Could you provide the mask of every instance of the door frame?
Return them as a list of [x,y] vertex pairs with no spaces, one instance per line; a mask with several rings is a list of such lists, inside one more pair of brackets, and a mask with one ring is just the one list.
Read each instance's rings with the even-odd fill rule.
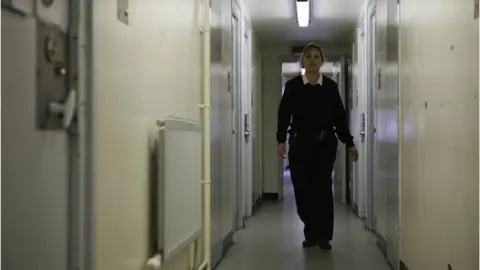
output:
[[368,10],[367,33],[367,86],[367,115],[366,124],[367,154],[367,210],[367,228],[375,232],[376,228],[375,203],[375,173],[376,151],[375,143],[376,107],[377,78],[376,73],[377,60],[376,53],[376,6],[373,1],[369,6]]
[[69,56],[68,62],[70,70],[68,80],[69,87],[77,90],[76,117],[76,134],[70,135],[69,142],[69,176],[70,180],[69,189],[69,222],[70,237],[69,250],[69,268],[88,269],[96,270],[95,259],[94,204],[93,185],[95,178],[92,167],[95,161],[93,138],[93,103],[92,99],[93,91],[92,84],[93,70],[92,66],[93,56],[90,45],[93,33],[92,19],[93,7],[92,0],[83,1],[75,0],[69,0]]

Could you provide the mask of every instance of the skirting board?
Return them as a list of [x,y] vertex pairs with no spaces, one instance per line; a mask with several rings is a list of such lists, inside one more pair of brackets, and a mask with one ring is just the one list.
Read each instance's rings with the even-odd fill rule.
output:
[[222,260],[223,248],[223,243],[224,242],[220,241],[213,246],[212,251],[212,256],[211,260],[212,260],[211,264],[214,269]]
[[400,269],[398,270],[409,270],[409,269],[406,265],[401,259],[400,262]]
[[233,240],[234,232],[232,231],[224,238],[223,242],[222,257],[224,257],[229,250],[233,244],[234,243]]
[[258,198],[260,199],[257,199],[252,208],[252,216],[256,214],[255,213],[259,210],[261,206],[263,201],[262,202],[262,198]]
[[377,238],[377,247],[380,249],[384,256],[388,255],[387,254],[387,241],[378,233],[376,234]]
[[263,193],[263,197],[262,195],[264,201],[278,201],[279,199],[279,194],[277,193]]
[[215,258],[212,258],[212,267],[213,269],[217,267],[224,258],[227,253],[230,249],[233,244],[233,238],[234,232],[230,232],[223,240],[224,241],[220,242],[213,247],[213,250],[212,255],[215,254]]
[[358,217],[358,208],[357,204],[353,204],[353,205],[352,209],[356,217]]

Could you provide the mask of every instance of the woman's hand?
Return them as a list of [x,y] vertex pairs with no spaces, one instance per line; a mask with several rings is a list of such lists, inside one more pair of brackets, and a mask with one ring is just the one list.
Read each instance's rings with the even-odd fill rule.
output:
[[353,146],[348,149],[353,160],[355,163],[358,160],[359,156],[359,154],[355,146]]
[[284,143],[279,143],[277,146],[278,155],[282,158],[285,158],[286,148],[286,144]]

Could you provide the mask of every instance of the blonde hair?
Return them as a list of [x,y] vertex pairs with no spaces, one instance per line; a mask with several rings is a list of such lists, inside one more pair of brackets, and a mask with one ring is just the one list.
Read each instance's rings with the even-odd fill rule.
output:
[[326,62],[326,59],[323,48],[319,45],[314,43],[310,43],[306,45],[302,51],[300,58],[300,63],[302,68],[304,68],[303,62],[305,55],[311,51],[312,50],[316,50],[320,53],[320,57],[323,64],[324,63]]

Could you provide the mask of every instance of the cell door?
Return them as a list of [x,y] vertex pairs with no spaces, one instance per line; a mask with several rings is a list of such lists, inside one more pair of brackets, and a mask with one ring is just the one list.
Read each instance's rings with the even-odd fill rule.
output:
[[245,25],[246,30],[243,36],[243,66],[242,64],[243,74],[242,101],[243,107],[243,119],[242,128],[243,136],[242,140],[243,160],[243,176],[244,182],[243,193],[244,213],[245,217],[250,217],[252,214],[252,210],[254,201],[253,188],[253,154],[252,131],[252,98],[251,75],[251,47],[247,22]]
[[[352,125],[354,109],[353,106],[353,88],[352,77],[353,79],[352,70],[352,66],[351,62],[347,61],[346,60],[345,75],[346,80],[345,84],[346,88],[345,93],[345,106],[347,113],[348,121],[350,130],[352,133]],[[347,148],[346,150],[346,204],[353,208],[353,161],[349,153]]]
[[[10,11],[18,7],[12,6],[6,10],[2,4],[2,78],[1,82],[2,92],[2,195],[2,269],[47,269],[51,270],[84,269],[89,251],[87,246],[89,239],[84,233],[86,207],[79,204],[83,199],[85,188],[83,184],[85,163],[79,161],[84,158],[85,126],[83,112],[74,119],[77,107],[84,95],[78,87],[85,74],[79,74],[79,61],[84,61],[79,52],[80,44],[84,35],[72,40],[78,25],[67,25],[69,14],[68,2],[59,2],[55,7],[46,5],[39,1],[35,9],[27,4],[20,6],[24,14]],[[72,11],[78,12],[78,2],[70,1]]]
[[375,148],[376,122],[376,93],[377,89],[376,54],[376,12],[375,7],[372,10],[369,20],[368,27],[368,69],[367,114],[367,128],[366,132],[367,138],[367,185],[367,227],[372,230],[376,230],[376,219],[374,210],[375,170],[376,149]]
[[[334,196],[335,200],[343,204],[347,203],[346,202],[346,149],[345,144],[339,143],[337,149],[337,154],[335,163],[334,168],[333,180],[334,184],[333,183]],[[334,64],[338,67],[336,71],[332,74],[335,79],[338,85],[338,90],[340,95],[342,99],[342,103],[346,106],[345,93],[346,82],[345,77],[346,77],[345,70],[345,59],[346,58],[342,57],[341,61]]]
[[234,228],[236,229],[240,229],[244,227],[244,210],[243,193],[242,193],[244,184],[243,177],[243,136],[242,132],[243,128],[242,126],[243,122],[242,111],[242,91],[241,93],[242,76],[241,63],[242,65],[241,52],[241,48],[242,44],[240,23],[236,14],[234,12],[232,18],[232,29],[233,63],[232,68],[233,74],[232,101],[233,145],[233,155],[235,176],[235,190],[234,195],[236,199],[235,203]]

